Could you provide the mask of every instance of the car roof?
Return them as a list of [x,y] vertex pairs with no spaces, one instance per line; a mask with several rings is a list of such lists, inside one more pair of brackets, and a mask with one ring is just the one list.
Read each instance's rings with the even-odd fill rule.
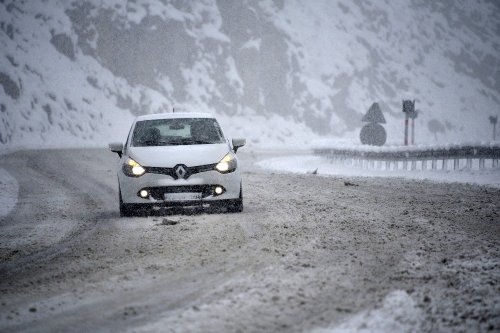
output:
[[215,118],[212,114],[206,113],[198,113],[180,112],[177,112],[173,113],[161,113],[153,114],[138,116],[135,121],[150,120],[163,119],[184,118]]

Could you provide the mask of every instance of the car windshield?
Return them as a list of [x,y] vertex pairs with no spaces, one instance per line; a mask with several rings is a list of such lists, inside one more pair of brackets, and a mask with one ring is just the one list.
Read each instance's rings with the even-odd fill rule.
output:
[[175,118],[171,119],[164,119],[146,120],[137,122],[133,132],[132,145],[137,147],[150,146],[185,145],[210,144],[215,144],[224,143],[224,137],[220,128],[216,120],[212,118]]

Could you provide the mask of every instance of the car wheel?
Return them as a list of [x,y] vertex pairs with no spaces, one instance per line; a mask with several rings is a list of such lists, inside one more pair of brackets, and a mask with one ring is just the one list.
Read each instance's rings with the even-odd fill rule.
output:
[[123,203],[122,197],[121,195],[121,191],[119,188],[119,207],[120,217],[131,217],[136,215],[131,205]]
[[238,199],[233,200],[229,200],[227,207],[227,211],[233,213],[242,212],[243,210],[243,203],[242,186],[240,186],[240,194]]

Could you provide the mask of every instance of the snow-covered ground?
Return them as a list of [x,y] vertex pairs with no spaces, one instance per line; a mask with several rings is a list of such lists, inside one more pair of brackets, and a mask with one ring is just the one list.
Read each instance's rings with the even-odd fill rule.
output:
[[438,150],[446,150],[469,147],[476,147],[487,148],[500,147],[500,140],[492,141],[464,141],[460,143],[432,144],[396,145],[398,144],[380,146],[368,145],[364,145],[355,140],[336,139],[328,138],[322,138],[311,143],[311,146],[315,149],[351,150],[357,152],[400,152],[415,151]]
[[393,178],[358,178],[349,181],[359,186],[345,186],[346,178],[264,172],[250,163],[265,158],[261,153],[247,151],[243,148],[239,153],[244,183],[245,209],[241,214],[200,213],[179,216],[174,212],[146,217],[119,218],[116,173],[117,156],[103,149],[24,151],[2,156],[0,164],[19,184],[18,202],[7,217],[0,217],[0,332],[110,331],[131,332],[331,332],[479,332],[500,330],[498,282],[500,278],[498,246],[500,195],[498,188],[410,181]]
[[393,332],[404,333],[417,332],[421,329],[419,327],[424,319],[422,311],[418,308],[416,303],[406,291],[400,290],[395,290],[388,294],[384,299],[380,307],[375,309],[360,312],[340,324],[335,325],[329,328],[313,330],[312,333],[384,333]]
[[496,187],[500,187],[500,168],[496,168],[477,170],[469,170],[464,168],[460,170],[386,170],[362,168],[344,164],[334,163],[323,157],[307,154],[302,155],[284,156],[270,158],[257,162],[257,165],[264,169],[302,174],[313,173],[324,176],[370,177],[395,177],[420,180],[426,180],[438,182],[453,182],[477,184]]

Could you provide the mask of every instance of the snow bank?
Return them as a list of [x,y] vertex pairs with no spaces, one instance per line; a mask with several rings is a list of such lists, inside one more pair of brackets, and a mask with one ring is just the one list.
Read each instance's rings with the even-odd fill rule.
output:
[[418,332],[420,324],[423,318],[421,310],[417,308],[415,303],[411,297],[404,291],[400,290],[396,290],[388,294],[385,298],[381,307],[371,310],[362,312],[352,317],[345,322],[337,326],[331,328],[314,330],[313,333],[342,333],[353,332],[366,333],[407,332]]
[[263,169],[270,170],[297,173],[311,173],[315,171],[319,175],[357,177],[396,177],[420,180],[425,180],[448,183],[451,182],[466,183],[484,185],[495,187],[500,187],[500,169],[469,170],[465,169],[455,171],[449,170],[416,170],[412,171],[402,170],[380,170],[356,168],[351,166],[346,166],[330,163],[328,160],[318,156],[308,155],[291,156],[279,157],[262,160],[256,164]]
[[18,196],[19,186],[18,182],[4,169],[0,168],[0,218],[7,216],[16,205]]
[[435,150],[448,150],[453,148],[476,147],[483,147],[485,148],[500,147],[500,141],[491,141],[463,142],[455,144],[450,143],[444,144],[419,144],[406,146],[402,145],[389,145],[379,146],[363,145],[357,142],[341,141],[337,139],[329,139],[325,138],[323,139],[318,139],[311,143],[311,146],[316,149],[354,150],[361,152],[401,152],[412,151]]

